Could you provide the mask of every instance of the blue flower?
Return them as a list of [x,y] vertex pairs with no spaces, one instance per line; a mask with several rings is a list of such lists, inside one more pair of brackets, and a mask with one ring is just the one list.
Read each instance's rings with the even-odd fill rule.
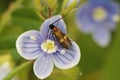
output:
[[[60,69],[68,69],[73,67],[79,63],[80,57],[80,50],[77,44],[72,40],[71,39],[72,47],[68,49],[63,48],[55,38],[53,34],[51,34],[51,29],[49,27],[50,24],[57,20],[61,18],[62,16],[58,15],[50,18],[46,20],[45,21],[42,25],[40,31],[40,32],[35,30],[31,30],[24,33],[19,36],[16,42],[16,45],[18,53],[24,58],[28,60],[32,60],[36,59],[34,63],[34,68],[33,66],[34,72],[35,74],[38,78],[43,79],[49,76],[52,72],[54,65]],[[62,32],[66,34],[66,26],[63,20],[61,19],[61,20],[55,23],[54,25],[58,27]]]
[[[0,65],[0,80],[2,80],[12,71],[11,66],[9,61],[7,61],[1,64]],[[18,80],[16,76],[11,79],[12,80]],[[5,59],[6,59],[6,58],[5,57]]]
[[113,2],[110,0],[88,0],[88,2],[87,2],[82,6],[81,6],[77,12],[76,20],[78,27],[83,33],[87,34],[91,34],[93,39],[96,43],[102,47],[106,47],[110,42],[111,36],[111,31],[114,31],[116,27],[115,26],[117,25],[115,25],[118,20],[119,22],[119,9],[118,5],[114,2]]

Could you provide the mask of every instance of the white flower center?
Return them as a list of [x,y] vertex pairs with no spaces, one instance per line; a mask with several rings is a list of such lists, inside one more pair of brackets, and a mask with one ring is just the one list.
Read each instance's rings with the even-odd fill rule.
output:
[[105,20],[107,17],[107,11],[102,7],[98,7],[94,9],[92,16],[94,20],[99,22]]
[[47,40],[41,44],[41,49],[46,52],[49,53],[51,53],[56,52],[57,46],[55,46],[55,42],[51,40]]

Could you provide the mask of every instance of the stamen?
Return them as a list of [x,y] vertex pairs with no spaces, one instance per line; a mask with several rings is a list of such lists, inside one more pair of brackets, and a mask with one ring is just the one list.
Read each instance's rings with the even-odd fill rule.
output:
[[51,53],[56,52],[57,46],[55,46],[55,42],[51,40],[47,40],[41,44],[41,49],[46,52],[49,53]]

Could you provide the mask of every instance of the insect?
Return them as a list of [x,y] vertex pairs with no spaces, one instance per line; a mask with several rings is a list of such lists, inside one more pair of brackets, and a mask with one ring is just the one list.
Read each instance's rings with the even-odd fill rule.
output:
[[[57,22],[67,16],[68,14],[66,14],[66,15],[52,23],[52,24],[49,25],[49,27],[52,31],[52,33],[53,33],[55,37],[61,45],[63,47],[66,49],[67,49],[71,48],[72,44],[70,40],[58,27],[54,25],[53,24]],[[69,12],[69,14],[76,10],[79,8],[77,8]]]
[[[49,25],[49,27],[52,31],[52,33],[53,33],[55,37],[61,45],[63,47],[66,49],[69,49],[72,45],[71,41],[69,39],[57,26],[53,25],[53,23]],[[58,21],[61,19],[57,20]]]

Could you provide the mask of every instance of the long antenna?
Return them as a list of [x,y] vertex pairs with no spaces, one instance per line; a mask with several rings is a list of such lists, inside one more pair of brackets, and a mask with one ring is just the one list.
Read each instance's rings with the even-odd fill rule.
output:
[[62,19],[64,18],[62,17],[60,18],[54,22],[51,24],[53,24],[57,22]]
[[[59,19],[52,23],[53,24],[62,19],[63,19],[71,13],[78,9],[78,7],[75,8],[65,15]],[[81,5],[85,0],[81,0],[81,3],[80,1]],[[79,5],[80,5],[80,4],[79,4]]]
[[61,20],[62,19],[63,19],[71,13],[78,9],[79,8],[76,8],[72,10],[64,16],[60,18],[54,22],[51,24],[53,24]]

